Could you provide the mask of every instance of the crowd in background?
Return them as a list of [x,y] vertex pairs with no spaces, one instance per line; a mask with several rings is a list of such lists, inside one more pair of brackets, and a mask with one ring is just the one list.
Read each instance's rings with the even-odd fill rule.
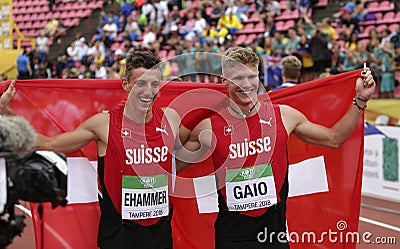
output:
[[[33,51],[24,53],[18,58],[17,63],[20,78],[77,78],[118,79],[123,75],[126,55],[132,50],[151,50],[163,57],[170,57],[190,53],[198,64],[183,60],[171,60],[165,68],[165,76],[180,74],[183,81],[195,81],[218,82],[217,77],[187,73],[190,66],[203,65],[200,52],[221,53],[231,46],[244,46],[256,52],[261,58],[266,55],[277,56],[295,55],[300,58],[303,64],[300,82],[310,81],[324,75],[335,74],[361,68],[366,62],[371,68],[380,87],[380,98],[393,98],[395,86],[399,83],[395,80],[396,71],[400,71],[400,30],[383,29],[379,31],[375,28],[369,29],[369,39],[359,39],[359,34],[363,31],[359,23],[376,18],[373,12],[367,12],[367,6],[370,1],[360,0],[344,2],[341,10],[330,17],[325,17],[321,22],[314,22],[309,14],[315,0],[289,0],[287,8],[297,10],[300,18],[296,21],[296,25],[284,32],[277,31],[275,18],[279,17],[282,12],[279,2],[272,0],[258,0],[254,11],[259,13],[259,21],[264,24],[264,32],[248,44],[237,43],[238,34],[250,17],[249,5],[246,0],[208,1],[197,1],[195,5],[188,1],[168,0],[138,0],[134,1],[117,1],[120,5],[119,12],[101,12],[95,35],[91,38],[77,32],[75,39],[57,59],[54,63],[48,59],[49,37],[56,39],[61,32],[65,32],[61,21],[53,18],[36,39],[37,48]],[[211,62],[206,71],[218,73],[220,69]],[[260,76],[268,75],[260,63]],[[393,0],[397,10],[399,1]],[[114,47],[115,43],[123,45]],[[278,79],[276,85],[281,83]]]

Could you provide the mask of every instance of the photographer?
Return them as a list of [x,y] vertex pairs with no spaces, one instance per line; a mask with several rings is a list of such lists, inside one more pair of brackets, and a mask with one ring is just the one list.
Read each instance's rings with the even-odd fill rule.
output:
[[[51,202],[53,209],[59,205],[65,206],[67,202],[66,198],[67,192],[67,170],[66,159],[64,155],[46,151],[30,151],[36,142],[36,133],[27,120],[20,116],[15,115],[9,105],[10,102],[15,93],[15,81],[12,81],[5,92],[0,96],[0,207],[0,249],[6,248],[13,240],[16,235],[21,235],[25,225],[23,215],[16,215],[14,211],[15,206],[20,200],[38,203],[47,202]],[[39,204],[39,210],[40,218],[42,217],[41,204]]]

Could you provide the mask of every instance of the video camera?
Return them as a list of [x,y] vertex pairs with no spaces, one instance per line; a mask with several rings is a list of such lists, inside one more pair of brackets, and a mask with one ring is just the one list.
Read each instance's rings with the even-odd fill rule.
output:
[[[8,120],[14,122],[14,119],[6,119],[4,116],[0,118],[0,249],[5,247],[10,244],[15,236],[21,234],[25,226],[23,221],[25,217],[22,215],[15,215],[14,210],[14,206],[21,200],[38,203],[47,202],[51,202],[53,209],[59,205],[64,206],[68,203],[66,199],[67,193],[67,168],[65,155],[48,151],[35,151],[21,156],[21,151],[11,151],[10,148],[17,148],[22,149],[16,145],[26,144],[30,144],[25,141],[11,137],[14,131],[8,133]],[[30,134],[33,136],[36,134],[22,130],[18,134]],[[13,129],[20,127],[14,125]],[[21,123],[21,118],[16,120]],[[17,133],[14,137],[18,137]],[[27,125],[25,123],[22,127]]]

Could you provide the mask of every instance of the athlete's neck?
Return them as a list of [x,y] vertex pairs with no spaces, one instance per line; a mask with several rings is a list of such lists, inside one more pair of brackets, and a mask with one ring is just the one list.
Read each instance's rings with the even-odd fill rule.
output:
[[235,116],[238,117],[245,119],[246,118],[252,116],[258,112],[259,108],[259,101],[257,98],[254,102],[253,100],[252,103],[248,105],[244,106],[241,106],[232,101],[231,102],[228,109],[229,109],[230,113]]
[[141,111],[138,111],[133,108],[126,106],[124,111],[124,115],[126,116],[134,122],[137,123],[145,123],[149,122],[152,118],[153,117],[153,113],[152,108],[149,108],[146,113],[142,113]]

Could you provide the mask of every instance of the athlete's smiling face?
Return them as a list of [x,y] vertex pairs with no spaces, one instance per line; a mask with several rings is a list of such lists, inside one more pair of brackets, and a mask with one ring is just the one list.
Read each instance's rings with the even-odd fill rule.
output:
[[244,65],[236,65],[232,67],[227,68],[224,72],[224,84],[227,86],[228,90],[229,97],[237,104],[244,107],[253,105],[257,98],[257,92],[259,84],[258,75],[258,68],[249,64]]
[[161,77],[160,70],[156,69],[148,69],[142,67],[134,69],[129,78],[125,80],[124,84],[123,84],[125,91],[129,92],[129,96],[128,100],[129,104],[133,107],[133,109],[142,113],[145,113],[151,110],[153,104],[155,99],[159,92],[160,88],[160,83]]

